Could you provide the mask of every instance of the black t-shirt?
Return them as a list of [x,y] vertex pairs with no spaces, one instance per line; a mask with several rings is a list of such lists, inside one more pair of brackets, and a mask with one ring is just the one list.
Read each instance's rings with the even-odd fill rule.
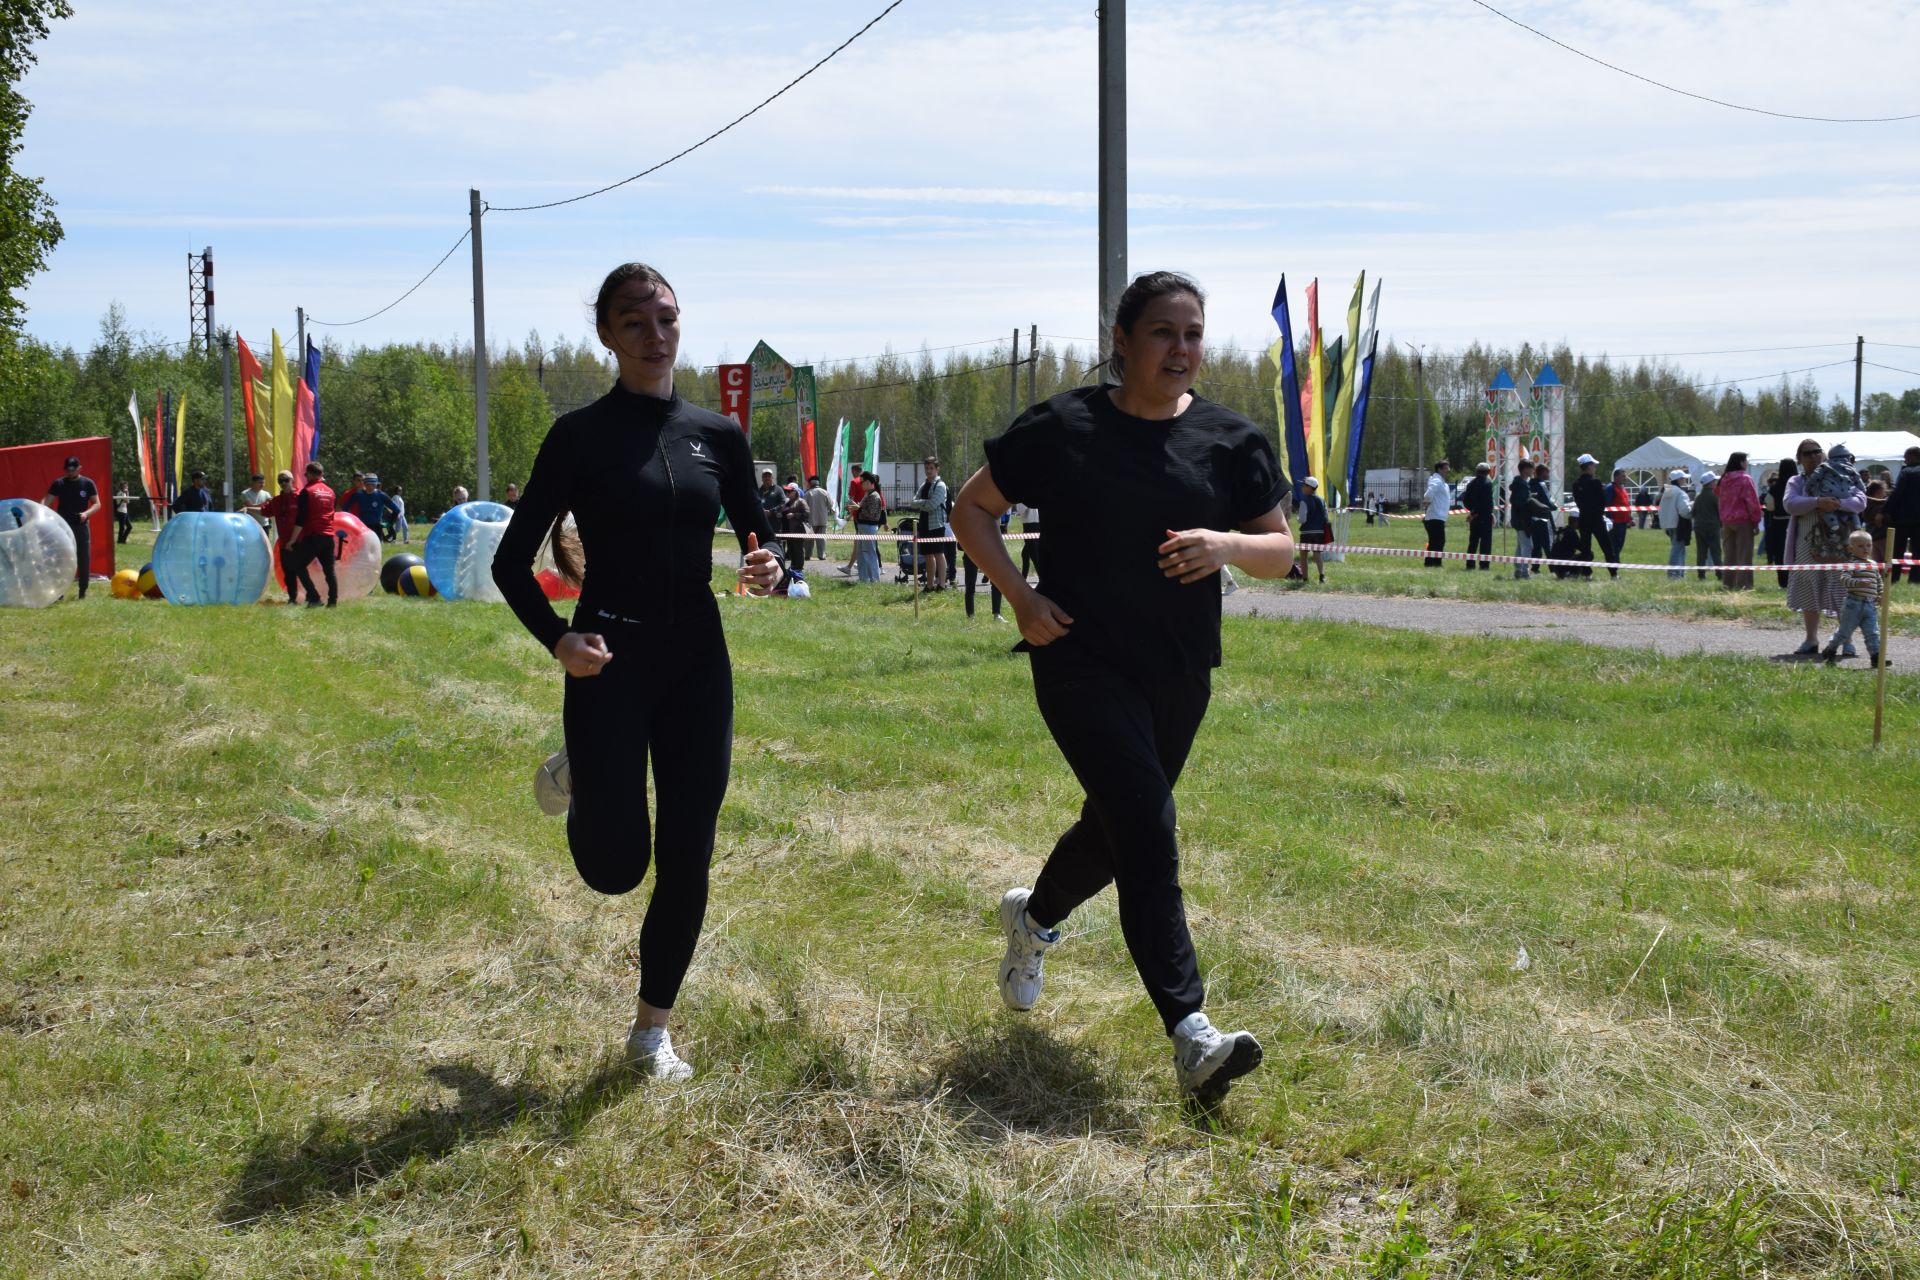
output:
[[1032,408],[984,446],[994,481],[1008,500],[1044,509],[1046,529],[1039,590],[1075,620],[1066,637],[1032,651],[1036,663],[1104,662],[1148,676],[1172,668],[1197,672],[1220,664],[1220,584],[1217,574],[1187,585],[1166,577],[1156,562],[1168,531],[1195,528],[1230,530],[1265,515],[1287,495],[1272,446],[1252,422],[1195,394],[1186,412],[1166,422],[1136,418],[1119,411],[1104,387],[1069,390]]
[[97,497],[97,488],[94,481],[86,476],[71,476],[62,475],[50,484],[48,491],[55,499],[55,508],[58,514],[70,521],[77,521]]
[[595,630],[599,616],[644,625],[719,624],[711,588],[713,531],[723,508],[742,546],[753,532],[763,548],[782,551],[756,491],[748,442],[735,420],[687,403],[677,395],[667,400],[631,393],[617,386],[600,400],[557,419],[542,444],[492,564],[495,581],[524,626],[549,649],[568,631],[533,577],[532,564],[558,513],[573,512],[587,570],[576,614],[580,630]]
[[203,486],[190,486],[179,491],[174,506],[175,513],[212,511],[213,507],[212,495],[209,489]]

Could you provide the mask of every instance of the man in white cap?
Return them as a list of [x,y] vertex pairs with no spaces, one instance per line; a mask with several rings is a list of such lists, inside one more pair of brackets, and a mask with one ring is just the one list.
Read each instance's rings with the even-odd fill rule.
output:
[[[1495,491],[1490,475],[1491,465],[1484,461],[1476,464],[1476,474],[1461,492],[1461,504],[1467,510],[1469,537],[1467,550],[1470,557],[1477,553],[1484,557],[1491,554]],[[1465,570],[1481,569],[1491,571],[1491,561],[1483,558],[1477,561],[1470,559],[1465,564]]]
[[1692,503],[1685,489],[1687,474],[1684,469],[1675,469],[1669,472],[1668,482],[1662,491],[1658,505],[1658,526],[1669,538],[1668,579],[1683,580],[1687,549],[1692,533],[1691,519],[1693,511]]
[[[1606,526],[1605,509],[1610,499],[1608,489],[1595,475],[1598,459],[1589,453],[1582,453],[1577,460],[1581,473],[1572,486],[1572,495],[1578,511],[1581,559],[1593,560],[1593,543],[1597,539],[1610,566],[1617,566],[1618,560],[1614,542]],[[1579,576],[1591,578],[1591,569],[1573,571]],[[1618,567],[1610,567],[1609,573],[1617,579]]]
[[1722,524],[1719,511],[1718,488],[1719,476],[1709,468],[1701,475],[1699,492],[1693,503],[1693,532],[1696,549],[1695,561],[1700,579],[1705,580],[1708,566],[1714,567],[1716,579],[1720,578],[1719,568],[1721,564],[1720,547]]

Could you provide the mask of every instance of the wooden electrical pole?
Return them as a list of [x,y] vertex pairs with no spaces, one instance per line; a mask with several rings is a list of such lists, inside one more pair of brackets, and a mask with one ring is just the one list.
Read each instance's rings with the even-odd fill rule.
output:
[[[1125,0],[1103,0],[1098,11],[1098,155],[1099,350],[1102,361],[1111,356],[1111,330],[1118,301],[1127,284],[1127,124]],[[1105,381],[1113,381],[1110,368],[1103,375]]]

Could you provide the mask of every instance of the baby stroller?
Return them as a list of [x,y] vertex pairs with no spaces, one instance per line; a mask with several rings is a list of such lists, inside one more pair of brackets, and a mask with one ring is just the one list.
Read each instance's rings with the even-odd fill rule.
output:
[[902,535],[897,543],[897,563],[896,584],[905,584],[917,577],[924,582],[926,567],[925,555],[915,556],[915,543],[912,538],[915,523],[911,517],[900,521],[894,530],[897,534]]
[[[1570,525],[1558,529],[1551,546],[1549,558],[1557,560],[1592,560],[1591,553],[1582,555],[1578,530]],[[1591,576],[1591,569],[1558,564],[1551,566],[1551,571],[1558,580],[1576,576]]]

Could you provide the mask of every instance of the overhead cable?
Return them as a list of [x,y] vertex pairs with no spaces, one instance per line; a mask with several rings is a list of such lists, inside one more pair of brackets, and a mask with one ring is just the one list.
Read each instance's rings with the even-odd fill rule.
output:
[[356,320],[344,322],[325,321],[312,316],[307,317],[308,323],[328,327],[348,327],[362,323],[377,317],[392,309],[427,282],[466,240],[471,231],[469,226],[435,265],[417,282],[393,301],[373,313]]

